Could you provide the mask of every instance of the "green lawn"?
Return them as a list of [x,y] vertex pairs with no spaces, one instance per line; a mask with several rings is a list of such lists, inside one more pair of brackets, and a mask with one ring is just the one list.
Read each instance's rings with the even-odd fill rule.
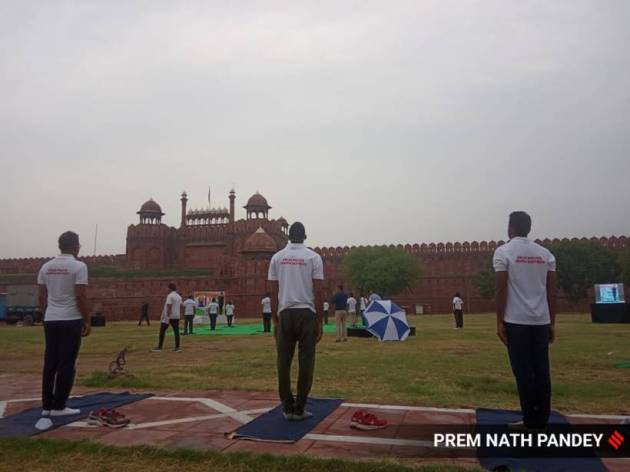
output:
[[[454,330],[451,316],[410,316],[410,322],[417,327],[417,335],[402,343],[379,343],[372,339],[350,338],[348,343],[334,343],[334,335],[327,334],[319,345],[313,394],[342,397],[346,400],[451,407],[518,407],[516,391],[505,350],[495,335],[494,317],[490,315],[470,315],[466,317],[464,330]],[[83,342],[78,368],[78,383],[90,386],[169,390],[231,389],[238,390],[276,390],[274,341],[270,335],[225,336],[189,336],[183,338],[184,353],[175,353],[169,350],[159,353],[148,352],[157,342],[157,323],[139,328],[133,323],[110,323],[106,328],[93,328],[93,334]],[[551,349],[554,408],[563,412],[626,413],[630,403],[630,370],[614,366],[630,360],[630,325],[613,324],[601,325],[592,324],[587,315],[561,315],[558,320],[557,341]],[[2,350],[0,372],[40,374],[43,346],[42,327],[21,327],[0,325],[0,343]],[[127,345],[132,349],[127,358],[127,367],[133,378],[107,382],[105,371],[118,350]],[[166,348],[174,346],[172,336],[166,339]],[[238,320],[244,324],[254,320]]]
[[258,455],[241,453],[223,454],[216,452],[179,449],[173,450],[150,447],[113,447],[85,441],[78,442],[55,440],[36,440],[25,438],[21,439],[0,439],[0,449],[2,453],[0,464],[0,471],[14,472],[19,470],[69,472],[118,471],[133,472],[140,471],[181,472],[219,471],[224,472],[284,472],[290,470],[297,470],[304,472],[474,472],[470,469],[452,466],[420,466],[416,467],[384,462],[358,462],[264,455]]

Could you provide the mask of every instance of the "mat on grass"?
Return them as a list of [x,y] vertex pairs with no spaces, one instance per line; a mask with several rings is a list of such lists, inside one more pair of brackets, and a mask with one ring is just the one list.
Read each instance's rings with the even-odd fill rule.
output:
[[[71,408],[78,408],[82,411],[76,415],[60,417],[51,417],[53,426],[45,431],[50,431],[62,426],[82,419],[88,416],[89,411],[102,408],[115,408],[147,398],[152,396],[152,394],[132,394],[127,392],[115,393],[104,392],[68,399],[67,406]],[[41,407],[37,407],[6,417],[0,419],[0,437],[23,437],[32,436],[42,432],[38,430],[34,427],[35,423],[41,418]]]
[[225,434],[230,439],[246,439],[260,441],[287,443],[294,443],[301,439],[319,424],[323,420],[343,403],[343,399],[313,398],[309,398],[305,409],[314,415],[308,419],[300,421],[288,421],[283,417],[282,406],[280,405],[250,422],[238,428],[236,431]]
[[621,361],[623,362],[616,363],[614,367],[619,368],[630,369],[630,361]]
[[[499,448],[487,447],[479,447],[477,451],[478,460],[485,469],[492,471],[497,470],[541,472],[607,472],[606,468],[597,456],[581,458],[564,457],[560,458],[545,458],[535,457],[511,458],[499,457]],[[516,411],[485,409],[476,409],[476,431],[483,430],[483,427],[492,427],[493,432],[502,433],[514,432],[507,428],[508,423],[522,421],[522,414]],[[569,426],[568,420],[558,412],[552,411],[549,421],[550,426],[557,425]]]

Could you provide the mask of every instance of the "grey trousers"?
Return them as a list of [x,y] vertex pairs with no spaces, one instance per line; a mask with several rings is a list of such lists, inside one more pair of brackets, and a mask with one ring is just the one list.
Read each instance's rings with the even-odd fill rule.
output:
[[[309,309],[287,309],[279,313],[279,323],[277,327],[277,362],[279,395],[285,412],[303,412],[313,381],[317,335],[317,326],[318,320],[316,314]],[[294,400],[291,388],[291,366],[297,343],[298,349],[298,359],[299,363],[297,389],[297,396]]]

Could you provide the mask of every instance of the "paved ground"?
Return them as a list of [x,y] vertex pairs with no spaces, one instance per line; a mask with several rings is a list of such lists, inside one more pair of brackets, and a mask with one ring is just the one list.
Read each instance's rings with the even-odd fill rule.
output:
[[[365,458],[395,458],[414,463],[435,463],[480,466],[475,458],[451,458],[436,457],[436,450],[431,447],[431,435],[420,425],[433,424],[474,426],[474,411],[390,405],[368,405],[344,403],[304,438],[293,444],[274,444],[225,439],[224,435],[278,404],[276,393],[251,392],[208,391],[188,392],[152,392],[156,396],[120,408],[134,423],[127,428],[118,430],[91,426],[84,422],[78,422],[41,435],[47,437],[70,439],[90,439],[107,444],[120,446],[139,445],[209,449],[232,452],[245,451],[281,454],[304,454],[315,457],[360,459]],[[39,404],[39,379],[30,376],[0,375],[0,416],[12,414]],[[367,409],[388,420],[390,425],[387,429],[371,432],[362,432],[349,428],[351,415],[359,408]],[[617,422],[621,418],[582,415],[568,418],[573,423]],[[612,472],[630,471],[630,459],[608,459],[605,463]],[[103,390],[75,389],[75,395]]]

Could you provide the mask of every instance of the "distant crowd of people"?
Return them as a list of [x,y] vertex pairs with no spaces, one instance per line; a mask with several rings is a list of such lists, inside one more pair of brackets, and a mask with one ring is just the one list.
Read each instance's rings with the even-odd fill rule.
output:
[[[509,242],[497,248],[492,259],[496,275],[497,335],[505,345],[516,381],[524,420],[509,426],[528,430],[545,428],[550,412],[551,387],[548,348],[555,339],[556,291],[556,260],[550,252],[527,237],[531,228],[531,219],[526,212],[513,212],[509,218],[508,230]],[[329,301],[323,295],[324,270],[321,256],[305,246],[306,234],[304,226],[297,221],[291,225],[288,232],[289,244],[271,257],[267,278],[272,288],[261,301],[264,332],[270,332],[273,323],[276,342],[278,386],[284,417],[290,421],[298,421],[313,416],[304,408],[313,383],[316,345],[321,339],[330,307],[335,308],[336,342],[346,341],[346,320],[353,326],[358,323],[357,304],[362,317],[369,301],[381,299],[376,293],[356,300],[352,292],[348,296],[341,285]],[[74,381],[76,361],[82,338],[90,334],[91,327],[86,292],[88,281],[87,265],[76,259],[80,250],[79,237],[75,232],[65,232],[59,238],[60,255],[44,264],[38,275],[40,307],[44,315],[45,346],[42,388],[42,416],[35,426],[43,431],[53,426],[50,417],[72,415],[80,412],[65,405]],[[175,335],[175,351],[180,351],[179,320],[183,311],[185,335],[193,334],[193,319],[201,301],[189,296],[184,302],[174,283],[170,285],[160,320],[159,342],[156,351],[162,350],[166,331],[171,327]],[[220,297],[206,301],[211,330],[215,330],[218,313],[225,313],[229,326],[233,326],[235,307],[231,301],[224,305]],[[456,328],[463,328],[463,300],[458,292],[452,302]],[[293,395],[290,380],[291,365],[297,346],[299,350],[297,392]],[[146,302],[141,308],[140,324],[145,320],[149,325],[149,307]]]

